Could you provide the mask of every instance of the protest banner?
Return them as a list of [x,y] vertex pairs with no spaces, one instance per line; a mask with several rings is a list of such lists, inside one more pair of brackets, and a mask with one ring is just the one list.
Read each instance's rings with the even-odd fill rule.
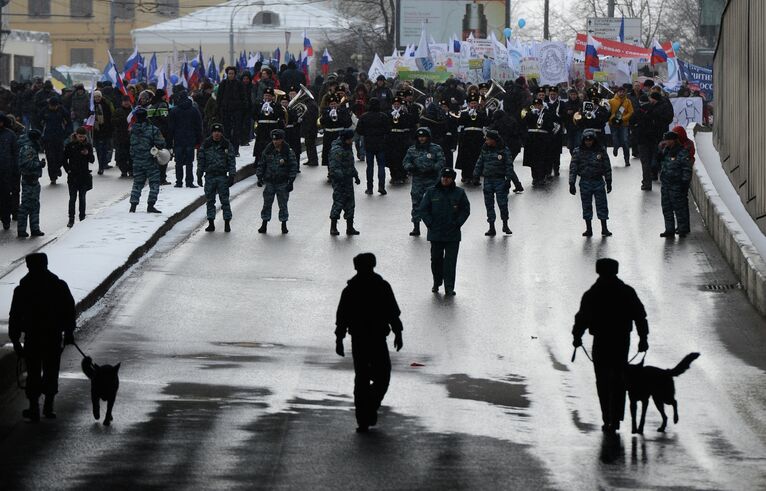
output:
[[673,106],[674,116],[673,122],[669,125],[669,130],[678,125],[685,127],[691,123],[703,124],[703,99],[699,97],[683,97],[679,98],[671,98],[670,100]]
[[538,65],[540,76],[540,83],[544,85],[554,85],[568,81],[567,58],[567,49],[565,44],[560,42],[543,42],[538,45],[537,52]]
[[689,87],[693,90],[700,90],[707,101],[712,101],[714,96],[713,85],[713,68],[700,66],[678,60],[682,78],[688,82]]

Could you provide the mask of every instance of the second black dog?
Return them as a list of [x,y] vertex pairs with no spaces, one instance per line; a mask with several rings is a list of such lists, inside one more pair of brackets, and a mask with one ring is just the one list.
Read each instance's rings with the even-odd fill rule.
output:
[[[701,355],[698,353],[689,353],[674,369],[662,369],[651,366],[643,366],[643,359],[640,364],[626,366],[626,382],[630,403],[632,422],[632,434],[643,434],[647,405],[651,396],[662,417],[662,423],[657,431],[664,432],[667,425],[667,417],[664,410],[664,404],[672,405],[674,412],[674,424],[678,423],[679,418],[673,378],[683,373],[690,368],[691,363]],[[642,402],[642,411],[640,423],[636,425],[637,401]]]
[[120,362],[116,366],[104,365],[100,366],[94,363],[90,357],[84,357],[81,365],[84,373],[91,381],[91,396],[93,407],[93,415],[96,420],[100,420],[100,400],[107,401],[106,413],[103,424],[108,427],[113,419],[112,412],[119,386],[119,378],[118,374],[120,366]]

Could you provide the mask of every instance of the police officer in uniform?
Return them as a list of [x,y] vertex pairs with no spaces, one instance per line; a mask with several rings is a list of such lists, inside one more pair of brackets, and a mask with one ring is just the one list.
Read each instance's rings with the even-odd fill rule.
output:
[[45,160],[39,160],[41,132],[36,129],[32,129],[19,139],[19,149],[18,164],[21,177],[21,203],[19,208],[17,225],[18,237],[23,238],[30,237],[26,231],[27,225],[27,219],[29,219],[30,232],[33,237],[45,236],[39,225],[40,199],[40,187],[39,180],[42,176],[42,170],[46,164]]
[[130,144],[130,155],[133,165],[133,185],[130,198],[130,213],[135,212],[140,199],[142,189],[148,180],[149,186],[149,191],[147,213],[162,213],[155,206],[158,197],[161,180],[161,169],[151,152],[152,147],[160,149],[164,148],[165,141],[161,134],[159,129],[147,121],[148,114],[146,108],[140,107],[134,111],[136,121],[131,129]]
[[603,258],[596,261],[596,271],[599,277],[593,286],[583,295],[579,310],[576,315],[572,332],[573,336],[573,345],[576,349],[582,345],[582,337],[587,329],[593,337],[592,355],[598,395],[601,407],[604,433],[611,434],[617,431],[624,417],[625,395],[626,390],[624,369],[627,364],[630,342],[630,335],[634,322],[639,336],[638,352],[648,351],[648,326],[645,310],[634,289],[623,282],[617,277],[619,264],[616,260]]
[[586,230],[582,236],[589,237],[593,235],[591,222],[593,215],[592,203],[595,198],[598,219],[601,220],[602,236],[609,237],[613,234],[607,229],[608,211],[607,195],[612,189],[612,179],[611,164],[606,149],[601,146],[594,131],[589,129],[584,131],[582,143],[573,153],[570,168],[569,178],[570,194],[576,195],[575,183],[578,176],[580,177],[580,192],[583,210],[583,217],[586,223]]
[[503,225],[503,233],[508,234],[512,233],[508,225],[509,214],[508,209],[508,197],[512,182],[519,182],[513,167],[513,159],[509,150],[496,130],[487,130],[485,137],[485,143],[482,149],[475,168],[475,176],[484,177],[483,190],[489,228],[485,236],[496,236],[495,224],[496,216],[494,203],[496,198]]
[[207,217],[209,224],[205,231],[211,232],[215,230],[214,222],[216,211],[215,205],[217,194],[220,200],[225,224],[225,232],[231,232],[230,223],[232,216],[229,188],[234,182],[236,174],[236,150],[233,144],[224,137],[225,126],[220,123],[214,123],[211,127],[211,136],[204,141],[197,153],[197,184],[203,188],[207,202]]
[[[23,416],[33,422],[40,420],[39,399],[41,394],[45,396],[43,412],[45,417],[51,419],[56,417],[54,410],[54,398],[58,391],[58,378],[63,336],[63,345],[74,344],[73,332],[76,326],[76,316],[74,300],[66,283],[47,269],[47,257],[43,252],[27,255],[26,262],[29,272],[14,290],[9,317],[8,335],[18,356],[25,359],[27,370],[26,393],[30,407],[22,412]],[[25,343],[20,342],[23,333]]]
[[446,163],[442,148],[438,145],[431,142],[431,131],[426,127],[421,127],[416,132],[417,142],[409,148],[403,162],[404,169],[412,176],[411,193],[412,208],[411,215],[413,226],[410,236],[420,236],[420,223],[419,206],[426,191],[436,183],[441,169],[445,167]]
[[296,155],[285,140],[286,135],[284,130],[276,129],[271,133],[272,142],[265,148],[257,166],[256,173],[259,187],[265,185],[263,195],[264,202],[261,214],[262,225],[257,232],[266,233],[267,225],[271,218],[274,197],[276,196],[279,209],[279,219],[281,223],[281,230],[283,234],[288,233],[287,222],[289,217],[288,208],[289,195],[293,188],[294,181],[299,171]]
[[355,206],[353,185],[361,183],[355,165],[353,146],[354,131],[350,129],[344,129],[340,133],[338,138],[333,142],[329,158],[329,175],[333,189],[333,202],[330,213],[331,225],[330,234],[334,236],[340,235],[337,226],[342,210],[347,223],[346,235],[359,235],[360,232],[353,227]]

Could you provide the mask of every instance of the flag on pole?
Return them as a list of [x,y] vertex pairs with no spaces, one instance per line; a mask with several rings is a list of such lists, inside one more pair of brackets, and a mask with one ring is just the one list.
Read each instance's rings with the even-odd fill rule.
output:
[[303,48],[304,54],[309,58],[313,58],[314,54],[313,48],[310,40],[307,36],[307,33],[305,29],[303,32]]
[[276,61],[276,67],[274,68],[278,69],[280,65],[281,57],[281,52],[279,48],[280,47],[277,47],[274,52],[272,57],[272,61]]
[[426,31],[425,26],[422,26],[421,34],[418,46],[415,52],[416,65],[420,71],[432,71],[434,68],[434,63],[431,56],[427,32]]
[[153,53],[153,54],[150,60],[148,68],[147,77],[148,80],[153,80],[157,78],[156,71],[157,73],[158,68],[157,64],[156,53]]
[[138,74],[140,62],[140,56],[138,52],[137,45],[133,52],[126,61],[124,68],[124,78],[130,80],[135,78]]
[[[109,62],[107,66],[106,77],[113,83],[114,87],[118,89],[120,93],[124,95],[129,95],[123,83],[123,79],[117,71],[116,66],[113,59],[111,54],[108,49],[108,54]],[[133,102],[133,97],[130,93],[131,98],[131,102]]]
[[325,48],[324,52],[320,60],[321,70],[324,76],[329,73],[329,65],[333,60],[327,48]]
[[625,20],[624,16],[621,18],[621,22],[619,32],[619,36],[618,38],[621,43],[624,43],[625,35]]
[[668,55],[657,40],[653,39],[652,50],[650,60],[651,65],[654,65],[658,63],[667,63],[668,59]]
[[594,72],[600,71],[600,67],[597,48],[601,45],[588,33],[587,38],[585,54],[585,75],[587,80],[592,80]]

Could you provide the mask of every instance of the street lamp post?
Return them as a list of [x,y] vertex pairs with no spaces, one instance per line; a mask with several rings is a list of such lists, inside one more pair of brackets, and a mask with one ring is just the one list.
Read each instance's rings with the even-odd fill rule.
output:
[[232,66],[235,65],[234,54],[234,35],[233,24],[234,18],[237,12],[243,8],[249,6],[249,3],[236,5],[233,9],[230,18],[229,41],[229,53],[230,63]]

